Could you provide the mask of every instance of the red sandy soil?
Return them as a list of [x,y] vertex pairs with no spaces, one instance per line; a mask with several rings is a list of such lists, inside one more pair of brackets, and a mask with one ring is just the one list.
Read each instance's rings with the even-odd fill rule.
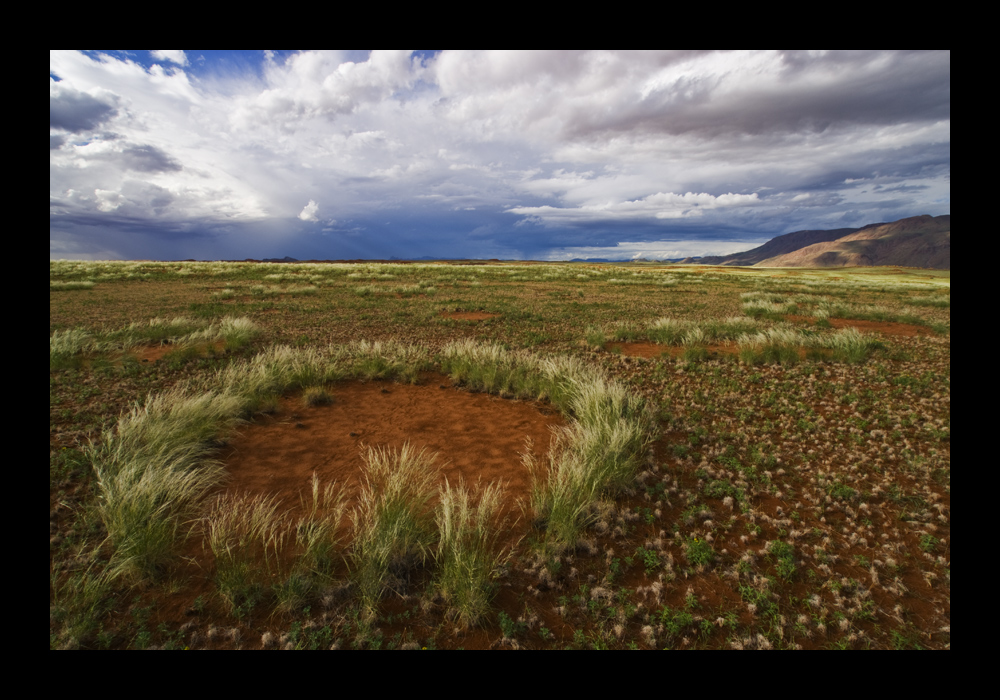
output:
[[[140,362],[156,362],[162,359],[166,354],[179,349],[177,345],[171,344],[160,344],[162,345],[145,346],[131,352],[138,358]],[[218,352],[222,351],[225,346],[225,340],[218,340],[205,345],[205,350],[211,347]]]
[[645,342],[612,342],[605,344],[605,350],[612,352],[619,352],[624,355],[648,358],[657,358],[669,352],[670,348],[669,346]]
[[[302,515],[300,497],[308,497],[314,471],[324,485],[333,481],[346,488],[348,514],[364,482],[362,446],[401,448],[407,442],[438,455],[439,483],[457,485],[462,478],[468,486],[503,481],[506,504],[502,511],[510,527],[503,546],[511,545],[530,532],[531,524],[523,517],[517,500],[529,498],[530,477],[520,458],[530,437],[534,454],[540,458],[548,452],[553,428],[567,424],[559,412],[546,403],[508,400],[486,394],[455,390],[447,376],[426,371],[417,386],[383,381],[337,383],[326,387],[335,399],[327,406],[305,406],[298,395],[282,398],[278,411],[242,428],[219,454],[231,477],[222,490],[229,492],[274,495],[294,519]],[[191,601],[199,596],[208,601],[215,601],[212,554],[197,536],[185,548],[186,567],[179,574],[188,584],[174,595],[159,595],[152,623],[192,619]],[[499,636],[495,630],[474,629],[465,632],[461,643],[467,648],[486,648]],[[202,625],[215,620],[229,628],[234,621],[212,602],[197,618]],[[281,628],[282,620],[258,620],[239,625],[247,635],[258,626]],[[385,612],[402,612],[409,604],[391,595],[382,602]],[[252,649],[259,645],[255,637],[247,638]],[[204,641],[199,646],[219,646]]]
[[354,500],[363,481],[361,453],[363,446],[401,448],[407,442],[436,454],[442,485],[446,479],[455,486],[462,477],[469,486],[481,479],[484,485],[494,481],[505,482],[509,513],[518,498],[527,498],[531,482],[520,458],[529,437],[536,455],[544,455],[549,449],[550,427],[566,424],[557,410],[543,403],[505,400],[489,395],[454,390],[448,377],[434,373],[424,373],[418,386],[379,381],[342,383],[329,387],[334,403],[324,406],[304,406],[299,398],[283,398],[280,411],[244,428],[220,455],[231,476],[228,489],[280,495],[289,509],[297,506],[299,493],[308,494],[314,471],[324,484],[334,480],[346,488],[350,500]]
[[497,317],[501,314],[496,313],[482,312],[471,312],[458,311],[454,312],[441,312],[441,316],[448,318],[459,320],[465,320],[476,321],[485,320],[491,318]]

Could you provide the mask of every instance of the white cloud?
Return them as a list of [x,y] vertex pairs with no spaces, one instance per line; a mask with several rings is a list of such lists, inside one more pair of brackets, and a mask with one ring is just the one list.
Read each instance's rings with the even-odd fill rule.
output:
[[542,258],[555,261],[577,258],[606,258],[616,260],[625,260],[641,258],[661,260],[712,255],[726,255],[748,250],[768,242],[766,238],[735,241],[663,240],[657,241],[622,241],[613,246],[575,246],[571,248],[558,248],[548,251]]
[[297,217],[304,221],[318,221],[317,213],[319,206],[314,200],[310,200]]
[[700,217],[705,210],[733,207],[755,206],[759,201],[756,193],[746,195],[729,193],[717,196],[706,193],[687,193],[682,195],[670,192],[661,192],[636,200],[560,208],[550,206],[526,207],[512,207],[508,212],[536,218],[546,223],[558,225],[596,221],[607,221],[637,219],[674,219]]
[[181,66],[186,66],[190,64],[185,53],[183,50],[151,50],[150,53],[155,60],[165,62],[171,62]]
[[120,192],[111,191],[100,189],[94,191],[97,202],[97,208],[103,212],[110,212],[114,211],[124,204],[126,200]]

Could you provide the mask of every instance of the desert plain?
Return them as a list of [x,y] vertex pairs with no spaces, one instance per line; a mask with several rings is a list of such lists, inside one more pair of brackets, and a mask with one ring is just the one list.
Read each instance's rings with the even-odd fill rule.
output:
[[374,262],[57,262],[50,262],[50,648],[147,649],[950,649],[950,271],[913,268],[750,268],[646,263]]

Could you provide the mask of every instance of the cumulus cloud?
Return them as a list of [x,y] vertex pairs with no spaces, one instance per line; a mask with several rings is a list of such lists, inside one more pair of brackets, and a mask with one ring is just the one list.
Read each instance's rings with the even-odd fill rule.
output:
[[94,193],[97,203],[98,210],[104,212],[111,212],[116,210],[126,202],[125,198],[121,193],[117,192],[100,189],[95,189]]
[[176,64],[180,66],[185,66],[189,64],[186,54],[183,50],[151,50],[150,53],[155,60],[162,62],[168,62]]
[[313,200],[309,200],[307,204],[298,215],[298,218],[303,221],[318,221],[316,214],[319,208],[317,203]]
[[99,98],[85,92],[79,91],[50,79],[50,129],[59,129],[74,133],[89,131],[95,129],[116,114],[113,96],[105,94]]
[[136,171],[149,173],[178,171],[183,168],[176,160],[160,149],[151,145],[127,145],[122,150],[122,163],[125,168]]
[[348,60],[340,52],[307,52],[295,55],[282,65],[269,59],[265,65],[267,88],[239,99],[231,116],[231,124],[236,128],[250,128],[278,123],[291,130],[302,120],[321,116],[329,118],[353,113],[361,107],[390,97],[394,91],[406,88],[418,79],[421,69],[415,67],[407,51],[373,51],[368,60],[360,63]]

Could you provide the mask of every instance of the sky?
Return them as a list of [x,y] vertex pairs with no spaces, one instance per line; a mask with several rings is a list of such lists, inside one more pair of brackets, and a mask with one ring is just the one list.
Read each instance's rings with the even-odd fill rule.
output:
[[751,249],[778,235],[798,230],[855,227],[924,214],[950,214],[950,51],[671,51],[649,52],[399,51],[341,52],[157,50],[153,51],[50,51],[50,259],[296,259],[485,258],[538,260],[668,258],[727,254]]

